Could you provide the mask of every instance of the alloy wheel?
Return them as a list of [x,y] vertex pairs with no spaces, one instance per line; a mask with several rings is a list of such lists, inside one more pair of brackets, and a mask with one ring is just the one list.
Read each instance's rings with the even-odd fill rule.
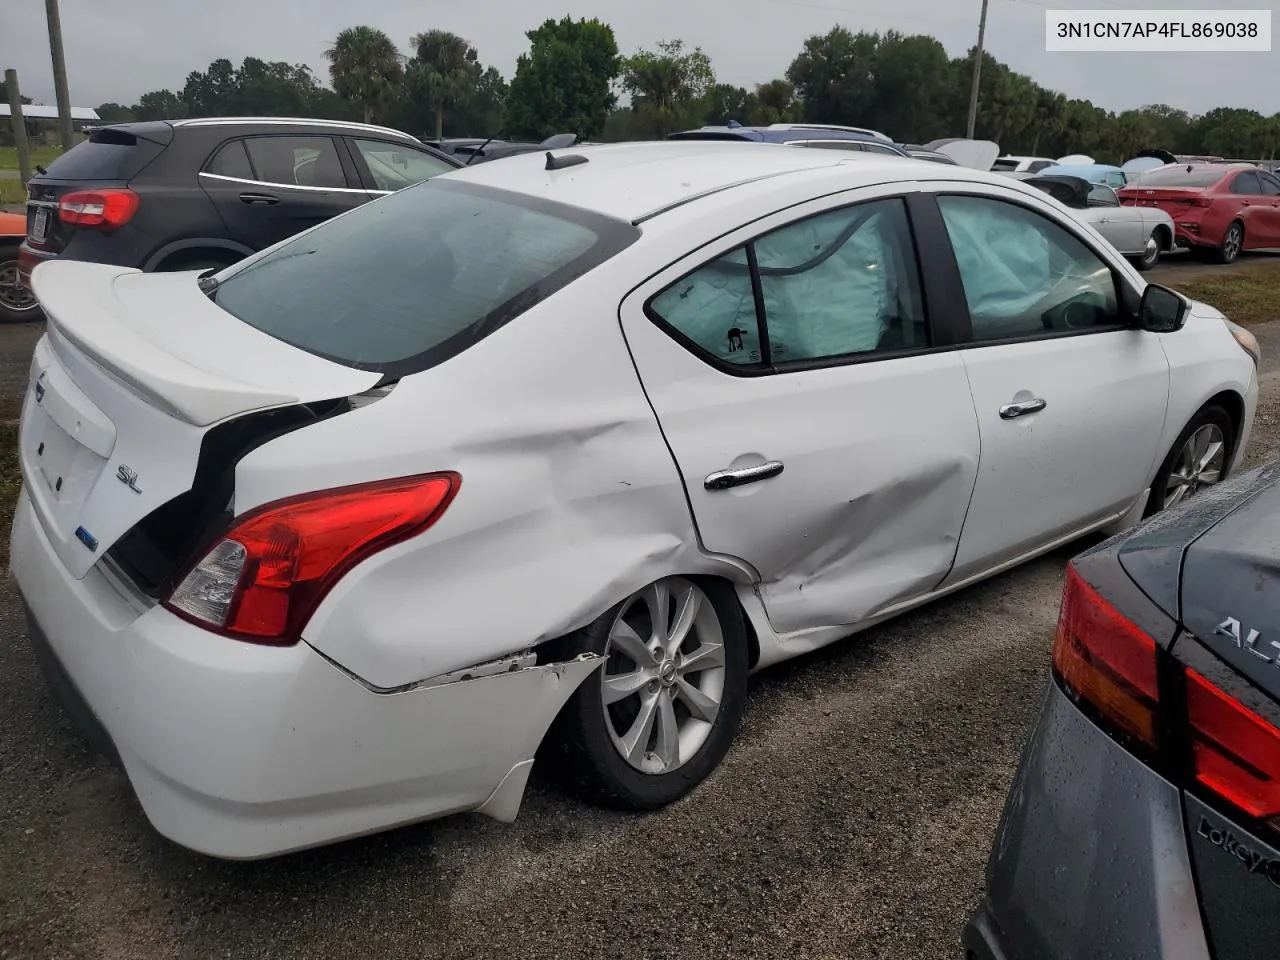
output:
[[691,760],[704,745],[721,710],[725,684],[725,652],[720,620],[711,600],[697,584],[682,577],[670,577],[656,582],[624,603],[611,628],[601,683],[605,720],[612,743],[624,760],[637,770],[649,774],[668,774]]
[[27,288],[19,284],[18,265],[16,261],[8,261],[0,263],[0,306],[18,314],[36,308],[36,300],[33,293]]
[[1191,496],[1203,487],[1214,485],[1221,480],[1225,466],[1226,442],[1222,431],[1217,424],[1207,423],[1195,431],[1187,440],[1180,451],[1169,474],[1163,498],[1163,508],[1176,505]]
[[1242,230],[1239,224],[1233,224],[1229,229],[1223,243],[1223,250],[1224,258],[1229,261],[1234,260],[1239,254],[1242,243]]

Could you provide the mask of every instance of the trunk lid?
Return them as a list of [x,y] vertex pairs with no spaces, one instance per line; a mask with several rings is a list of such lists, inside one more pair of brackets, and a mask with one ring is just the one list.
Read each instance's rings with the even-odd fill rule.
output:
[[39,265],[33,274],[33,288],[48,318],[48,329],[34,353],[21,421],[20,460],[24,483],[43,526],[66,568],[78,579],[142,519],[192,489],[206,438],[223,424],[256,413],[352,396],[374,387],[380,376],[332,363],[267,336],[218,308],[199,290],[195,273],[141,275],[139,271],[99,264],[55,261]]
[[1186,548],[1182,569],[1181,610],[1183,626],[1207,648],[1274,699],[1280,699],[1280,523],[1280,484],[1271,484],[1220,521]]
[[1138,186],[1121,189],[1118,194],[1123,204],[1133,206],[1159,208],[1175,216],[1193,207],[1201,205],[1205,195],[1203,190],[1192,188],[1145,188]]

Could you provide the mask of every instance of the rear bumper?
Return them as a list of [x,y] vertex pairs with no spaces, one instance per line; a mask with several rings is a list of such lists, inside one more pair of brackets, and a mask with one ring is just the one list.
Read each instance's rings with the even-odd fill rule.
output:
[[1152,960],[1210,960],[1189,859],[1179,791],[1113,741],[1077,709],[1053,683],[1013,785],[990,858],[986,899],[965,930],[964,943],[976,960],[1006,960],[1013,957],[1064,960],[1089,957],[1145,958]]
[[92,737],[116,752],[150,822],[162,834],[190,849],[222,858],[254,860],[455,812],[478,810],[501,819],[514,819],[537,746],[565,700],[598,664],[598,659],[533,667],[504,674],[394,693],[375,693],[303,643],[285,649],[248,644],[209,634],[156,607],[145,608],[97,568],[76,581],[60,563],[24,490],[14,518],[11,553],[13,574],[34,622],[33,641],[55,688]]

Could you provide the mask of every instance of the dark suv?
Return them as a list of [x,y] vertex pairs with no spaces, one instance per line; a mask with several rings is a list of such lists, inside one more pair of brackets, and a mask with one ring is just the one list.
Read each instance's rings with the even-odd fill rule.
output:
[[222,267],[376,197],[462,166],[461,162],[403,133],[388,128],[336,121],[266,118],[209,118],[124,124],[101,127],[28,183],[27,237],[18,254],[23,284],[29,284],[30,271],[40,262],[55,257],[114,264],[152,272]]

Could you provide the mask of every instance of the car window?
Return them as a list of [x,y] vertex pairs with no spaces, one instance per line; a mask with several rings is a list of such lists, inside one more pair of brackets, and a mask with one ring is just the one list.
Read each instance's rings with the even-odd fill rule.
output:
[[1126,185],[1126,177],[1124,173],[1115,171],[1108,171],[1103,178],[1103,183],[1113,188],[1119,188]]
[[1163,167],[1143,174],[1137,182],[1144,188],[1202,188],[1212,186],[1220,182],[1224,176],[1222,169],[1210,165],[1181,164]]
[[864,143],[863,149],[868,152],[884,154],[888,154],[896,156],[900,155],[899,151],[890,147],[873,143]]
[[427,369],[457,355],[634,242],[640,232],[631,224],[552,202],[439,177],[359,207],[220,273],[210,295],[218,306],[265,334],[339,363],[396,377]]
[[453,170],[453,166],[430,154],[401,145],[382,141],[354,140],[355,144],[368,167],[377,189],[393,191]]
[[346,188],[348,184],[341,165],[335,142],[330,137],[308,136],[286,136],[282,137],[254,137],[246,141],[247,150],[258,181],[280,185],[325,188]]
[[1254,196],[1261,194],[1261,185],[1257,175],[1252,172],[1243,172],[1232,181],[1230,189],[1232,194]]
[[206,172],[216,175],[248,180],[254,179],[254,174],[247,155],[243,140],[234,140],[225,144],[216,152],[207,165]]
[[1054,165],[1054,161],[1034,161],[1028,165],[1027,172],[1036,173]]
[[1117,207],[1121,205],[1116,192],[1111,187],[1104,184],[1093,184],[1090,188],[1088,199],[1088,206],[1105,207]]
[[746,250],[742,247],[727,253],[683,278],[650,300],[649,310],[675,331],[706,353],[726,363],[737,365],[759,364],[762,360],[755,302]]
[[1261,191],[1263,195],[1270,196],[1280,196],[1280,181],[1274,177],[1263,172],[1258,175],[1261,182]]
[[754,242],[772,361],[776,363],[830,358],[878,351],[928,346],[917,271],[904,204],[896,199],[860,204],[807,219],[760,237]]
[[989,198],[952,195],[937,198],[958,263],[972,323],[972,338],[976,341],[1000,340],[1095,328],[1110,328],[1122,322],[1114,275],[1108,265],[1073,234],[1042,215],[1018,205]]

